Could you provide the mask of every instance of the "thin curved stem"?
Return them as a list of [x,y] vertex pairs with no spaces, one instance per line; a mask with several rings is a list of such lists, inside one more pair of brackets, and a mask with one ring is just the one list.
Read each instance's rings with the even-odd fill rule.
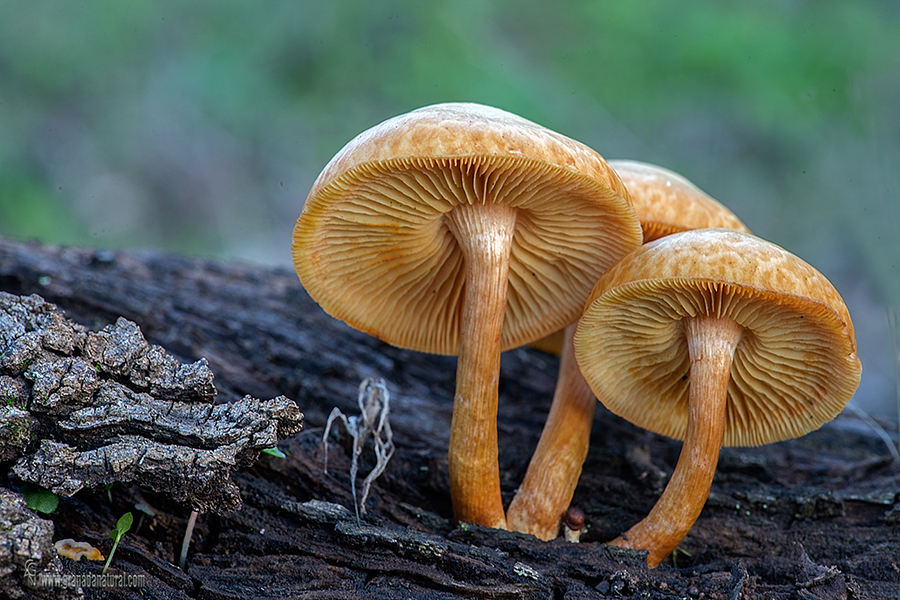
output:
[[448,223],[465,256],[467,273],[464,303],[462,308],[456,386],[448,455],[451,498],[456,520],[505,529],[506,521],[500,490],[497,439],[497,408],[502,329],[506,306],[509,260],[517,210],[506,205],[487,202],[483,204],[463,204],[456,207],[447,215]]
[[179,565],[182,571],[186,571],[187,556],[193,531],[195,526],[199,511],[195,509],[193,509],[190,515],[186,528],[185,534],[182,543],[179,561]]
[[572,499],[589,446],[592,422],[598,402],[581,373],[574,358],[573,337],[576,323],[565,328],[557,383],[547,420],[523,481],[508,510],[507,517],[510,530],[533,534],[540,539],[551,540],[559,534],[560,522]]
[[610,543],[613,545],[648,550],[648,565],[655,568],[674,550],[688,532],[698,517],[709,494],[724,436],[726,400],[732,360],[743,331],[742,327],[729,318],[698,316],[684,320],[691,362],[687,432],[675,470],[665,490],[647,517]]

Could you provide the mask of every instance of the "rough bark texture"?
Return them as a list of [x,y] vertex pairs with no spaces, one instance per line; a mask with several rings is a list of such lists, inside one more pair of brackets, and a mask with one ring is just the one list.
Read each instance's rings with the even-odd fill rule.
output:
[[[140,516],[115,553],[111,572],[143,577],[144,587],[83,588],[87,598],[669,598],[775,599],[900,598],[900,471],[875,433],[843,418],[802,439],[753,449],[724,449],[707,506],[673,558],[654,571],[646,568],[642,553],[602,545],[642,518],[656,501],[678,457],[679,444],[637,429],[600,408],[595,419],[589,455],[573,503],[584,511],[589,528],[579,544],[537,541],[529,536],[452,524],[446,457],[456,360],[395,349],[329,318],[305,294],[293,273],[150,252],[65,249],[0,239],[0,290],[19,295],[39,294],[92,334],[125,318],[139,325],[146,338],[189,366],[204,358],[215,379],[219,402],[237,403],[243,398],[293,398],[305,415],[305,431],[278,444],[288,457],[264,456],[232,475],[243,503],[238,511],[200,513],[185,573],[175,566],[191,504],[136,476],[105,491],[86,488],[62,499],[51,516],[54,537],[87,541],[108,554],[116,518],[129,510]],[[507,506],[528,465],[552,396],[558,360],[534,350],[520,349],[504,354],[501,372],[499,422],[501,489]],[[355,519],[348,475],[350,456],[332,447],[327,475],[322,471],[321,430],[334,406],[348,415],[357,414],[358,384],[367,377],[384,378],[391,392],[391,423],[396,450],[383,475],[373,484],[362,522]],[[15,486],[14,464],[31,454],[56,454],[28,435],[17,443],[1,444],[0,487]],[[3,490],[4,525],[41,519],[23,509],[14,493]],[[3,422],[40,433],[41,419],[14,402]],[[103,564],[56,559],[63,574],[97,574]],[[71,447],[84,434],[71,414],[63,419]],[[155,392],[163,402],[183,401],[170,396],[162,372]],[[148,387],[120,374],[112,379],[153,396]],[[26,393],[13,377],[0,381],[13,395]],[[375,464],[369,447],[360,458],[361,475]],[[12,557],[21,550],[0,548]],[[28,527],[47,529],[36,520]]]
[[66,497],[85,489],[97,489],[116,482],[135,482],[176,500],[190,503],[195,510],[223,512],[240,508],[240,492],[229,477],[236,467],[254,463],[262,450],[274,447],[279,440],[301,430],[302,415],[293,402],[282,396],[266,402],[248,396],[227,404],[212,405],[217,391],[205,359],[183,365],[159,346],[149,345],[136,324],[123,318],[93,334],[62,316],[53,305],[36,295],[18,296],[0,291],[0,371],[7,413],[0,439],[0,455],[16,461],[11,471],[14,482],[35,485]]

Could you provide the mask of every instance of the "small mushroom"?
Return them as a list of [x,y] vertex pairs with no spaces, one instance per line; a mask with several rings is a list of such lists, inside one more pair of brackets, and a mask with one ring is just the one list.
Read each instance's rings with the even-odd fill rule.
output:
[[456,519],[494,527],[507,527],[500,494],[496,422],[500,351],[531,342],[576,320],[591,285],[606,268],[641,242],[640,228],[621,182],[602,157],[586,146],[505,111],[476,104],[454,103],[426,107],[388,120],[354,138],[329,162],[314,184],[293,233],[293,265],[308,293],[330,314],[393,345],[433,353],[458,355],[456,388],[449,443],[450,492]]
[[585,515],[583,511],[575,507],[571,507],[564,513],[562,521],[565,539],[569,542],[574,543],[578,543],[586,530]]
[[801,436],[835,417],[850,400],[860,381],[861,372],[851,320],[843,300],[828,280],[811,266],[781,248],[749,234],[723,229],[706,229],[673,234],[640,247],[610,269],[594,287],[574,336],[575,356],[586,379],[599,400],[614,413],[649,431],[685,441],[675,470],[658,502],[644,519],[610,543],[614,545],[648,550],[648,564],[654,568],[674,550],[697,519],[709,493],[721,446],[759,445]]
[[96,561],[101,561],[105,559],[100,550],[94,547],[89,542],[79,542],[70,538],[62,539],[54,543],[58,555],[67,558],[78,561],[83,557],[89,560]]
[[[545,426],[524,478],[507,511],[508,525],[513,530],[532,534],[541,539],[548,540],[558,536],[562,514],[571,501],[588,451],[591,428],[597,402],[575,362],[572,340],[577,322],[529,345],[543,351],[560,355],[559,375]],[[643,231],[644,244],[672,233],[700,228],[725,227],[750,233],[745,225],[726,207],[706,194],[682,176],[658,166],[630,160],[610,160],[628,190]]]

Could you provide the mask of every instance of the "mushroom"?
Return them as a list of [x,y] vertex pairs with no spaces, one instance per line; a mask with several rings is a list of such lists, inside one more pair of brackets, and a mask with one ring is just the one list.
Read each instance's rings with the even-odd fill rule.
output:
[[566,540],[572,543],[578,543],[586,530],[585,515],[583,511],[576,507],[569,507],[564,514],[562,520],[564,532],[564,536]]
[[673,234],[640,247],[610,269],[599,281],[591,293],[574,337],[575,355],[584,376],[599,400],[612,412],[652,432],[684,441],[679,459],[667,487],[648,515],[610,544],[647,550],[649,566],[655,567],[673,551],[694,524],[708,496],[721,447],[759,445],[801,436],[835,417],[848,402],[859,384],[861,372],[851,320],[846,306],[830,282],[810,265],[779,247],[746,233],[723,229],[706,229]]
[[500,351],[531,342],[576,320],[589,289],[604,270],[641,242],[640,227],[620,180],[600,155],[582,144],[505,111],[477,104],[450,103],[425,107],[386,121],[352,139],[327,165],[314,183],[293,233],[293,261],[302,284],[326,312],[392,345],[433,353],[458,355],[456,386],[449,444],[450,489],[455,519],[495,527],[507,527],[500,493],[496,422]]
[[105,559],[100,550],[94,547],[89,542],[80,542],[70,538],[55,541],[54,546],[59,556],[78,561],[83,557],[92,561],[101,561]]
[[[577,323],[573,323],[563,331],[556,332],[529,345],[540,350],[560,355],[559,375],[547,420],[525,476],[507,511],[508,525],[513,530],[532,534],[543,540],[553,539],[559,534],[561,519],[573,496],[589,446],[591,428],[597,401],[575,362],[572,340]],[[706,194],[685,178],[667,169],[646,163],[628,160],[612,160],[608,162],[615,169],[628,190],[643,231],[644,244],[672,233],[701,228],[725,227],[749,233],[745,225],[726,207]]]

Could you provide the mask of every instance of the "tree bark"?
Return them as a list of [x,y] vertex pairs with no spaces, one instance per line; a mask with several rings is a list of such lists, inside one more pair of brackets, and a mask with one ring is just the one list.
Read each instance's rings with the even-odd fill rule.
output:
[[[291,398],[305,415],[304,430],[278,443],[286,458],[264,455],[231,475],[242,502],[238,509],[200,513],[184,573],[175,565],[192,503],[148,478],[120,478],[109,489],[86,486],[66,498],[42,521],[52,521],[53,539],[74,538],[109,552],[117,517],[131,510],[136,523],[119,544],[110,570],[143,578],[144,587],[82,588],[87,598],[313,598],[652,598],[900,598],[900,470],[877,434],[844,417],[798,440],[756,448],[723,448],[709,499],[695,525],[671,558],[652,571],[641,552],[604,545],[642,519],[653,506],[678,457],[679,443],[639,430],[598,406],[591,446],[572,504],[584,510],[588,529],[577,544],[452,523],[447,460],[456,360],[396,349],[330,318],[306,295],[293,272],[150,251],[63,248],[0,238],[0,290],[20,296],[38,294],[91,334],[115,326],[121,316],[137,325],[149,344],[159,346],[186,368],[203,359],[214,377],[217,404],[240,405],[244,398]],[[524,347],[503,354],[499,390],[498,428],[501,493],[507,507],[527,467],[552,399],[558,360]],[[355,518],[349,478],[350,454],[331,448],[327,475],[322,469],[321,434],[332,408],[356,415],[359,384],[364,378],[384,379],[391,394],[390,424],[396,449],[383,475],[373,482],[362,521]],[[16,498],[15,461],[54,440],[29,440],[0,452],[0,520],[29,524],[22,531],[47,531]],[[41,428],[26,405],[2,414],[3,425]],[[190,401],[167,387],[165,373],[157,373],[155,386],[140,389],[169,403]],[[62,574],[99,574],[103,564],[58,559]],[[6,392],[27,398],[34,390],[9,376]],[[370,444],[359,458],[361,477],[376,463]],[[27,559],[4,546],[0,534],[0,566],[6,551],[15,565]],[[79,445],[78,421],[69,418],[69,446]],[[128,375],[109,376],[128,388],[137,386]]]

